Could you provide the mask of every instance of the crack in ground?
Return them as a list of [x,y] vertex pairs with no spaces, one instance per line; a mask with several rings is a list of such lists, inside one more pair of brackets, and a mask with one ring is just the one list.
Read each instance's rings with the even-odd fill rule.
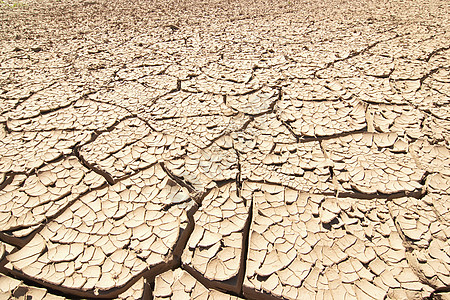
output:
[[[198,193],[192,185],[188,182],[183,179],[175,175],[165,166],[164,162],[161,162],[160,164],[163,170],[167,173],[170,178],[181,186],[186,188],[187,190],[188,188],[189,193],[196,194]],[[197,203],[199,206],[201,203],[201,201],[195,197],[194,198],[194,199]]]
[[[92,171],[102,176],[107,182],[111,186],[115,184],[115,181],[111,175],[92,164],[91,164],[80,154],[79,149],[79,145],[75,145],[72,150],[72,154],[78,159],[83,166]],[[89,142],[93,142],[92,140]],[[95,136],[95,134],[92,135]]]
[[430,53],[428,55],[424,60],[425,62],[429,62],[433,56],[439,53],[450,49],[450,45],[442,47],[441,47],[434,50]]
[[[253,219],[253,200],[252,198],[248,211],[248,215],[243,231],[243,236],[241,254],[241,259],[240,263],[239,272],[237,276],[237,286],[240,287],[239,295],[244,298],[243,289],[243,284],[245,277],[248,257],[251,226]],[[253,199],[253,192],[252,197]]]
[[241,256],[239,264],[239,270],[237,274],[233,277],[229,279],[224,281],[212,280],[205,278],[200,272],[196,270],[192,267],[186,264],[181,263],[180,267],[187,272],[192,276],[199,282],[208,289],[221,291],[229,295],[231,295],[246,299],[243,293],[243,283],[245,275],[249,243],[250,226],[252,221],[253,211],[253,201],[251,201],[247,218],[242,233]]

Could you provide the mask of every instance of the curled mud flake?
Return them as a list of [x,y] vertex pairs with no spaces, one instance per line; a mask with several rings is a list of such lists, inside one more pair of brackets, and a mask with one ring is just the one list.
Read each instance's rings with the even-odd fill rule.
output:
[[428,191],[434,193],[450,195],[450,176],[439,173],[437,173],[428,176],[428,180],[427,189]]
[[115,300],[136,300],[147,299],[150,295],[150,287],[147,281],[144,277],[141,277],[138,281],[127,290],[119,295]]
[[50,293],[45,289],[32,286],[28,285],[20,280],[1,274],[0,275],[0,296],[4,299],[16,299],[20,298],[29,299],[48,299],[63,300],[67,298],[55,295]]
[[5,242],[0,242],[0,260],[4,260],[2,259],[6,257],[5,256],[11,253],[13,251],[17,249],[12,245]]

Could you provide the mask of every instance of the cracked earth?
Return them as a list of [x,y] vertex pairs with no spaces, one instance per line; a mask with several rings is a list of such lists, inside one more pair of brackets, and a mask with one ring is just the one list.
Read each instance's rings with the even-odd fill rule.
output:
[[0,299],[223,299],[450,299],[450,3],[446,0],[284,1],[186,1],[27,0],[0,2]]

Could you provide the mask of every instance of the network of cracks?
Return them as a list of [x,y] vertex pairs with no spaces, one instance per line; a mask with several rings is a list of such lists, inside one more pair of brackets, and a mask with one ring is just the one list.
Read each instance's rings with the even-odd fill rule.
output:
[[[28,38],[8,37],[4,30],[0,55],[0,299],[13,299],[277,299],[445,299],[450,288],[450,25],[431,13],[412,19],[418,4],[411,0],[406,11],[399,3],[397,20],[377,16],[371,6],[345,15],[344,10],[333,6],[312,20],[304,17],[314,11],[309,5],[305,12],[284,10],[278,14],[238,14],[236,18],[213,16],[212,10],[183,12],[195,16],[197,23],[150,18],[156,25],[144,33],[129,32],[113,33],[98,29],[84,33],[63,31],[61,36],[43,34],[50,29],[41,24]],[[7,6],[4,18],[23,17],[38,4],[30,2],[22,7]],[[76,9],[87,13],[102,2],[78,2]],[[54,43],[64,35],[66,43]],[[52,3],[46,8],[63,4]]]

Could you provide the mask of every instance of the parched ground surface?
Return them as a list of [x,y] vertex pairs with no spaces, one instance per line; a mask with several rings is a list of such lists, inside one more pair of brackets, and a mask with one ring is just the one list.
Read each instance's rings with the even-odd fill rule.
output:
[[32,0],[14,1],[0,1],[0,299],[241,299],[446,299],[450,286],[450,5],[447,0],[361,1],[221,1]]

